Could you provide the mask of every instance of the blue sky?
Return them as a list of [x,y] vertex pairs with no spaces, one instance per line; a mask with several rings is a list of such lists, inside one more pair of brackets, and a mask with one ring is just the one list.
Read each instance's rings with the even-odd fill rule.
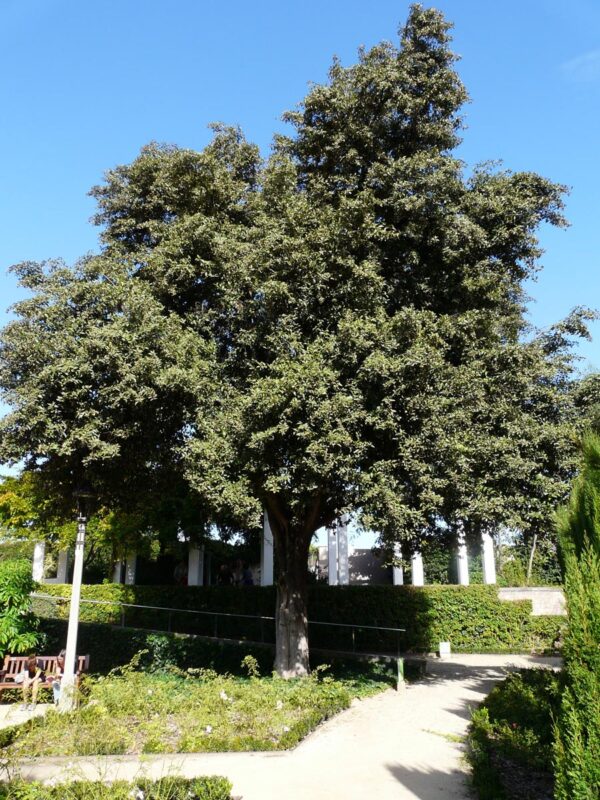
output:
[[[15,261],[62,256],[69,261],[97,246],[97,231],[87,222],[95,207],[86,193],[109,167],[132,160],[143,144],[153,139],[201,149],[208,139],[207,123],[217,120],[237,124],[267,152],[273,131],[281,128],[280,114],[303,98],[309,81],[323,82],[334,53],[346,64],[354,62],[357,46],[395,38],[398,24],[406,19],[408,3],[383,0],[307,0],[291,3],[268,0],[220,0],[3,0],[0,6],[0,182],[0,325],[8,318],[4,309],[18,297],[15,281],[5,271]],[[535,170],[572,188],[566,211],[572,225],[567,231],[543,230],[544,269],[530,289],[532,322],[545,327],[579,304],[600,307],[600,282],[596,236],[598,211],[600,100],[600,2],[593,0],[503,0],[502,4],[473,0],[446,0],[435,3],[455,25],[455,50],[463,57],[458,68],[473,100],[465,109],[467,126],[460,155],[469,163],[501,158],[507,168]],[[600,369],[600,323],[593,324],[596,342],[582,344],[583,369]]]

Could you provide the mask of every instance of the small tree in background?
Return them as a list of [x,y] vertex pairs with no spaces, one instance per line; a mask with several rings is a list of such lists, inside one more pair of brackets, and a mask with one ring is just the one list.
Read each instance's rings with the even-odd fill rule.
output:
[[10,653],[23,653],[33,650],[40,641],[35,618],[31,611],[30,593],[37,587],[31,576],[31,564],[25,560],[0,562],[0,657]]
[[559,800],[591,800],[600,796],[600,437],[591,433],[583,441],[584,467],[574,486],[569,505],[559,517],[559,530],[565,577],[565,589],[568,603],[569,625],[564,651],[567,685],[562,701],[561,713],[555,728],[556,795]]

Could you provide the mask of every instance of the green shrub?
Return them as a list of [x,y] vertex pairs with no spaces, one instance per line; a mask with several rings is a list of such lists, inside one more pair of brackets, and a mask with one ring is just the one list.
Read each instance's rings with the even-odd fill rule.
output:
[[217,776],[208,776],[189,780],[175,777],[166,777],[154,782],[142,778],[134,783],[119,781],[109,784],[87,781],[79,781],[51,786],[21,781],[16,781],[6,784],[0,784],[0,800],[128,800],[139,795],[144,796],[146,800],[231,800],[231,784],[227,779]]
[[[495,586],[329,586],[316,584],[309,589],[309,620],[371,626],[407,628],[399,639],[396,633],[364,629],[352,631],[348,628],[311,624],[309,628],[310,644],[314,648],[396,653],[399,646],[402,651],[428,652],[437,650],[439,641],[450,641],[455,652],[552,652],[565,622],[562,617],[532,617],[530,601],[504,602],[499,600]],[[275,608],[275,587],[146,587],[110,585],[83,586],[83,598],[145,604],[156,606],[251,615],[272,616]],[[215,617],[154,611],[125,610],[125,621],[128,626],[139,628],[169,628],[180,632],[250,641],[274,642],[273,622],[234,618],[219,618],[215,626]],[[122,614],[118,606],[91,606],[83,604],[82,621],[120,623]],[[37,609],[41,616],[68,617],[68,603],[40,600]],[[69,597],[70,586],[43,586],[44,591],[56,597]]]
[[0,562],[26,559],[30,564],[33,556],[34,544],[31,540],[21,540],[8,538],[0,541]]
[[518,557],[514,557],[505,560],[498,570],[498,581],[499,585],[511,587],[523,587],[527,585],[527,578],[526,563]]
[[480,708],[473,713],[469,736],[469,757],[473,767],[473,781],[481,800],[495,800],[499,798],[534,798],[540,788],[547,792],[552,790],[553,719],[558,712],[562,688],[561,676],[549,670],[535,669],[515,672],[492,690]]
[[527,575],[531,553],[531,542],[521,540],[509,545],[505,545],[500,548],[497,570],[497,585],[510,587],[529,586],[554,586],[561,585],[562,579],[556,542],[553,537],[545,537],[539,539],[535,548],[531,574],[528,580]]
[[511,675],[501,684],[493,689],[484,702],[482,707],[488,710],[490,722],[494,727],[497,748],[503,750],[506,755],[519,762],[547,770],[552,770],[552,720],[558,710],[562,685],[560,675],[542,668],[532,670],[522,670]]
[[31,602],[30,595],[36,586],[31,575],[31,565],[27,560],[0,561],[0,659],[7,653],[21,653],[32,651],[40,641],[35,617],[31,612]]

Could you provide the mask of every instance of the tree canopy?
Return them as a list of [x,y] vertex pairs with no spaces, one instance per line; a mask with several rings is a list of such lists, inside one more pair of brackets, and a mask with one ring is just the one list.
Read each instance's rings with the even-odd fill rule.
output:
[[11,409],[0,427],[0,454],[40,474],[53,497],[65,499],[82,470],[106,507],[153,508],[159,498],[178,497],[193,505],[197,524],[255,528],[265,507],[273,531],[279,568],[276,667],[282,675],[299,675],[308,669],[306,617],[306,561],[312,534],[350,510],[381,533],[384,542],[414,541],[443,521],[477,531],[503,523],[523,527],[544,525],[572,470],[572,433],[577,414],[572,398],[570,334],[585,334],[586,311],[580,310],[548,333],[531,332],[526,324],[524,283],[539,269],[538,229],[542,222],[563,227],[563,188],[535,174],[480,166],[470,172],[456,156],[466,92],[456,72],[449,24],[438,11],[414,5],[396,47],[388,42],[359,52],[357,63],[347,68],[334,61],[327,84],[313,86],[297,109],[285,115],[292,133],[277,137],[266,161],[238,129],[215,125],[213,140],[202,152],[149,144],[132,163],[109,171],[103,184],[92,191],[98,203],[97,223],[102,226],[102,251],[70,268],[59,262],[19,265],[15,269],[33,297],[16,305],[16,318],[3,332],[0,354],[0,383]]

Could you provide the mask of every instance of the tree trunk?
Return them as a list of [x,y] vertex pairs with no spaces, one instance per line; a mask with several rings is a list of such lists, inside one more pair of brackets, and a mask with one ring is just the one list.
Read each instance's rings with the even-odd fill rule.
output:
[[266,503],[274,544],[278,570],[275,620],[276,630],[276,643],[275,670],[281,677],[288,678],[304,677],[309,674],[309,658],[307,605],[308,563],[309,547],[314,530],[314,518],[318,509],[314,507],[314,514],[309,514],[305,524],[297,526],[291,525],[276,499],[272,495]]
[[528,562],[527,573],[526,577],[528,585],[531,579],[534,559],[537,543],[537,533],[534,533],[530,551],[530,554]]
[[[276,613],[276,645],[275,670],[282,678],[294,678],[307,676],[309,672],[309,659],[307,605],[307,575],[301,575],[298,569],[292,570],[281,570],[277,584]],[[308,547],[304,561],[308,560]],[[305,573],[308,565],[305,564]]]

